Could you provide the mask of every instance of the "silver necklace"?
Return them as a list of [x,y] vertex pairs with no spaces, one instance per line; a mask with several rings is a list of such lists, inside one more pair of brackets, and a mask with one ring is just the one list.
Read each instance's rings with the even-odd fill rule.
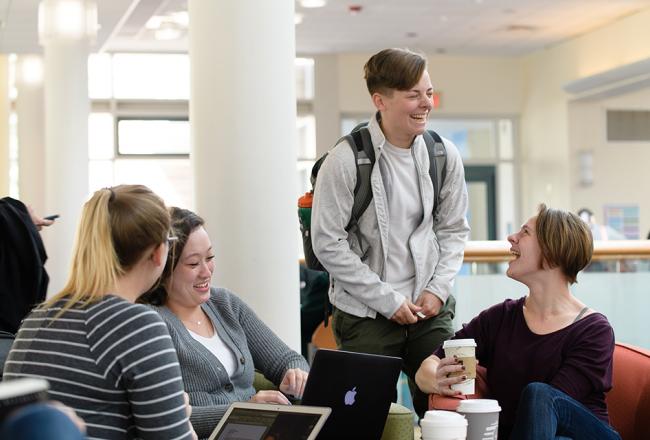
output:
[[182,321],[187,322],[201,326],[205,321],[203,320],[195,320],[197,321],[191,320],[184,320]]

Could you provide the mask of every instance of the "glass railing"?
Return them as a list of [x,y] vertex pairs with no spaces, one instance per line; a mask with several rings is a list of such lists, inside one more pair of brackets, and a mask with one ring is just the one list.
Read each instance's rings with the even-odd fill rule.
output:
[[[607,316],[614,329],[617,341],[625,342],[650,349],[650,240],[631,240],[629,241],[596,241],[594,247],[594,257],[589,267],[578,275],[578,283],[571,287],[573,293],[584,303]],[[486,308],[507,298],[520,298],[528,292],[526,286],[508,278],[505,274],[507,262],[511,257],[509,250],[510,246],[507,241],[473,241],[468,243],[465,252],[465,264],[456,280],[455,295],[457,302],[454,324],[458,328]]]

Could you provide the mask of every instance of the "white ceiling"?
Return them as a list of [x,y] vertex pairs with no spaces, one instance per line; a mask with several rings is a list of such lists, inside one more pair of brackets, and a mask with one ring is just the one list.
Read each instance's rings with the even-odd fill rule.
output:
[[[545,48],[612,22],[622,17],[650,7],[650,0],[329,0],[325,7],[317,9],[305,9],[296,3],[296,11],[303,14],[303,22],[296,26],[297,51],[301,54],[351,52],[371,52],[387,47],[407,47],[433,53],[516,56]],[[187,9],[187,0],[97,0],[101,29],[93,50],[126,51],[187,51],[187,37],[174,41],[156,41],[144,25],[151,16]],[[37,12],[39,0],[0,0],[0,52],[31,53],[40,51],[37,35]],[[363,8],[357,15],[350,14],[348,7],[355,4]]]

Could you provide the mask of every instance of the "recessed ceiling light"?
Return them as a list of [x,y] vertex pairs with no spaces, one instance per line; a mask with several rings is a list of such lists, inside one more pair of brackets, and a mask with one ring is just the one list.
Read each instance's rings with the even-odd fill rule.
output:
[[176,26],[170,25],[164,25],[160,28],[154,32],[154,38],[157,40],[162,40],[166,41],[179,39],[181,36],[181,32]]
[[170,14],[170,19],[174,22],[183,27],[187,28],[189,25],[189,15],[188,11],[177,11],[179,12],[174,12]]
[[305,8],[318,8],[323,7],[327,4],[326,0],[300,0],[300,5]]
[[152,30],[160,28],[161,25],[164,17],[155,15],[151,17],[150,17],[148,21],[146,22],[145,27],[148,29]]

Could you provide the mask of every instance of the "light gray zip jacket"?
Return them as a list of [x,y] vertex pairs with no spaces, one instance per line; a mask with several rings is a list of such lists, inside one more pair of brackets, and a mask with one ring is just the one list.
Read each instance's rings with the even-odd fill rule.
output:
[[[336,308],[356,316],[376,318],[376,312],[390,319],[405,300],[404,296],[385,282],[384,272],[387,261],[387,251],[384,245],[388,238],[390,223],[386,195],[378,162],[383,160],[383,150],[386,140],[375,115],[368,125],[375,152],[376,161],[371,174],[372,201],[359,220],[359,234],[345,231],[351,216],[357,175],[353,151],[345,140],[331,150],[319,171],[313,199],[311,231],[314,252],[331,276],[329,299]],[[440,194],[438,218],[434,223],[433,214],[434,190],[429,174],[429,157],[423,137],[419,134],[411,147],[418,176],[424,215],[422,221],[413,232],[408,243],[415,266],[415,289],[410,300],[414,303],[424,289],[436,294],[444,303],[452,292],[453,281],[462,263],[464,249],[469,233],[469,227],[465,217],[468,199],[461,157],[455,145],[447,139],[443,139],[447,152],[446,176]]]

